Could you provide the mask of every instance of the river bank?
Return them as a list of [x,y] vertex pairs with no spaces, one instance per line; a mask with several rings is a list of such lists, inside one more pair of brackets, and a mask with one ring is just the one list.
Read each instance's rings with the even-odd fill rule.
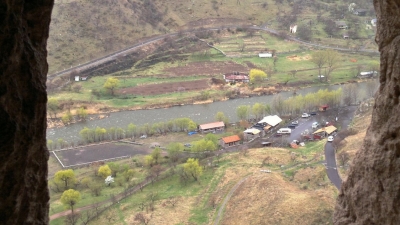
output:
[[[232,100],[263,96],[268,96],[277,94],[283,92],[292,92],[294,96],[303,89],[314,87],[326,87],[334,85],[342,85],[348,83],[353,83],[362,82],[364,81],[348,80],[350,81],[335,84],[321,83],[317,85],[311,82],[307,83],[303,83],[303,86],[298,86],[295,84],[277,84],[273,86],[265,87],[258,87],[251,89],[246,85],[245,88],[241,88],[235,93],[228,97],[224,95],[216,95],[211,98],[213,99],[202,100],[186,99],[179,102],[168,102],[156,104],[141,105],[130,107],[121,107],[121,108],[105,106],[104,104],[88,103],[80,104],[89,112],[88,117],[84,120],[80,119],[76,116],[67,124],[63,123],[60,116],[55,118],[48,116],[47,123],[47,129],[56,128],[68,126],[72,124],[95,120],[100,120],[109,117],[110,113],[126,111],[147,110],[160,109],[190,105],[199,105]],[[76,114],[73,110],[71,114]]]

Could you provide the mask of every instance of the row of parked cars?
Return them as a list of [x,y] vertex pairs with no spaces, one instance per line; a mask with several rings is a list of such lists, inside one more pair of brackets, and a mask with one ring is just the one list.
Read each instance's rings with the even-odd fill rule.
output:
[[[297,127],[299,123],[298,120],[294,120],[296,121],[292,121],[287,127],[288,128],[280,128],[277,132],[278,135],[285,134],[291,134],[291,130]],[[303,118],[309,118],[309,117],[317,114],[316,112],[313,112],[309,113],[304,113],[300,116]],[[313,130],[319,126],[319,123],[318,122],[314,122],[312,125]]]

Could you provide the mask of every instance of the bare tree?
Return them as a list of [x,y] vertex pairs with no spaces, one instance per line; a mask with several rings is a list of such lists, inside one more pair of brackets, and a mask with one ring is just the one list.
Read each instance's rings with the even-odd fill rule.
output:
[[78,223],[78,219],[80,218],[80,214],[78,213],[72,213],[70,214],[69,214],[66,216],[64,222],[65,220],[65,224],[70,225],[74,225]]
[[148,216],[143,213],[139,212],[141,213],[137,213],[135,216],[134,220],[139,222],[145,225],[149,224],[152,215]]
[[350,158],[348,153],[344,151],[343,151],[338,154],[339,158],[339,160],[342,166],[343,166],[347,163],[349,162]]
[[353,83],[351,84],[347,84],[349,85],[344,86],[343,91],[343,100],[344,104],[349,105],[354,104],[352,103],[357,103],[358,97],[358,92],[357,85]]

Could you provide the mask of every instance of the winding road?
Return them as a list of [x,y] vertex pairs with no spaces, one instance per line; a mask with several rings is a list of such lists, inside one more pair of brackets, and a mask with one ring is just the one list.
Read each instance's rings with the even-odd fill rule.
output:
[[[105,56],[71,68],[52,74],[48,75],[47,77],[50,81],[56,77],[64,75],[74,70],[80,72],[100,65],[114,60],[120,56],[124,56],[133,52],[140,48],[150,44],[154,43],[163,39],[167,37],[171,37],[176,36],[180,33],[189,33],[197,31],[208,30],[217,30],[231,28],[229,29],[234,29],[240,27],[237,25],[229,25],[220,27],[197,29],[190,29],[183,31],[166,34],[153,37],[147,39],[138,43],[127,48],[110,54]],[[310,47],[339,50],[337,51],[355,52],[354,49],[329,46],[316,44],[302,40],[293,36],[287,36],[286,40],[291,40]],[[276,30],[269,28],[265,25],[259,26],[253,25],[245,28],[256,30],[268,32],[277,35],[279,32]],[[377,51],[365,49],[361,49],[357,52],[374,53],[379,54],[379,52]],[[244,26],[239,26],[242,28]]]

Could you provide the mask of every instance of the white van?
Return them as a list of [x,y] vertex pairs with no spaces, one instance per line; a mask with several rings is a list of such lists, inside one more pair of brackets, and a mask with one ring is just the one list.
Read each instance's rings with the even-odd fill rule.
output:
[[291,134],[291,131],[293,131],[289,128],[281,128],[276,132],[279,134]]

